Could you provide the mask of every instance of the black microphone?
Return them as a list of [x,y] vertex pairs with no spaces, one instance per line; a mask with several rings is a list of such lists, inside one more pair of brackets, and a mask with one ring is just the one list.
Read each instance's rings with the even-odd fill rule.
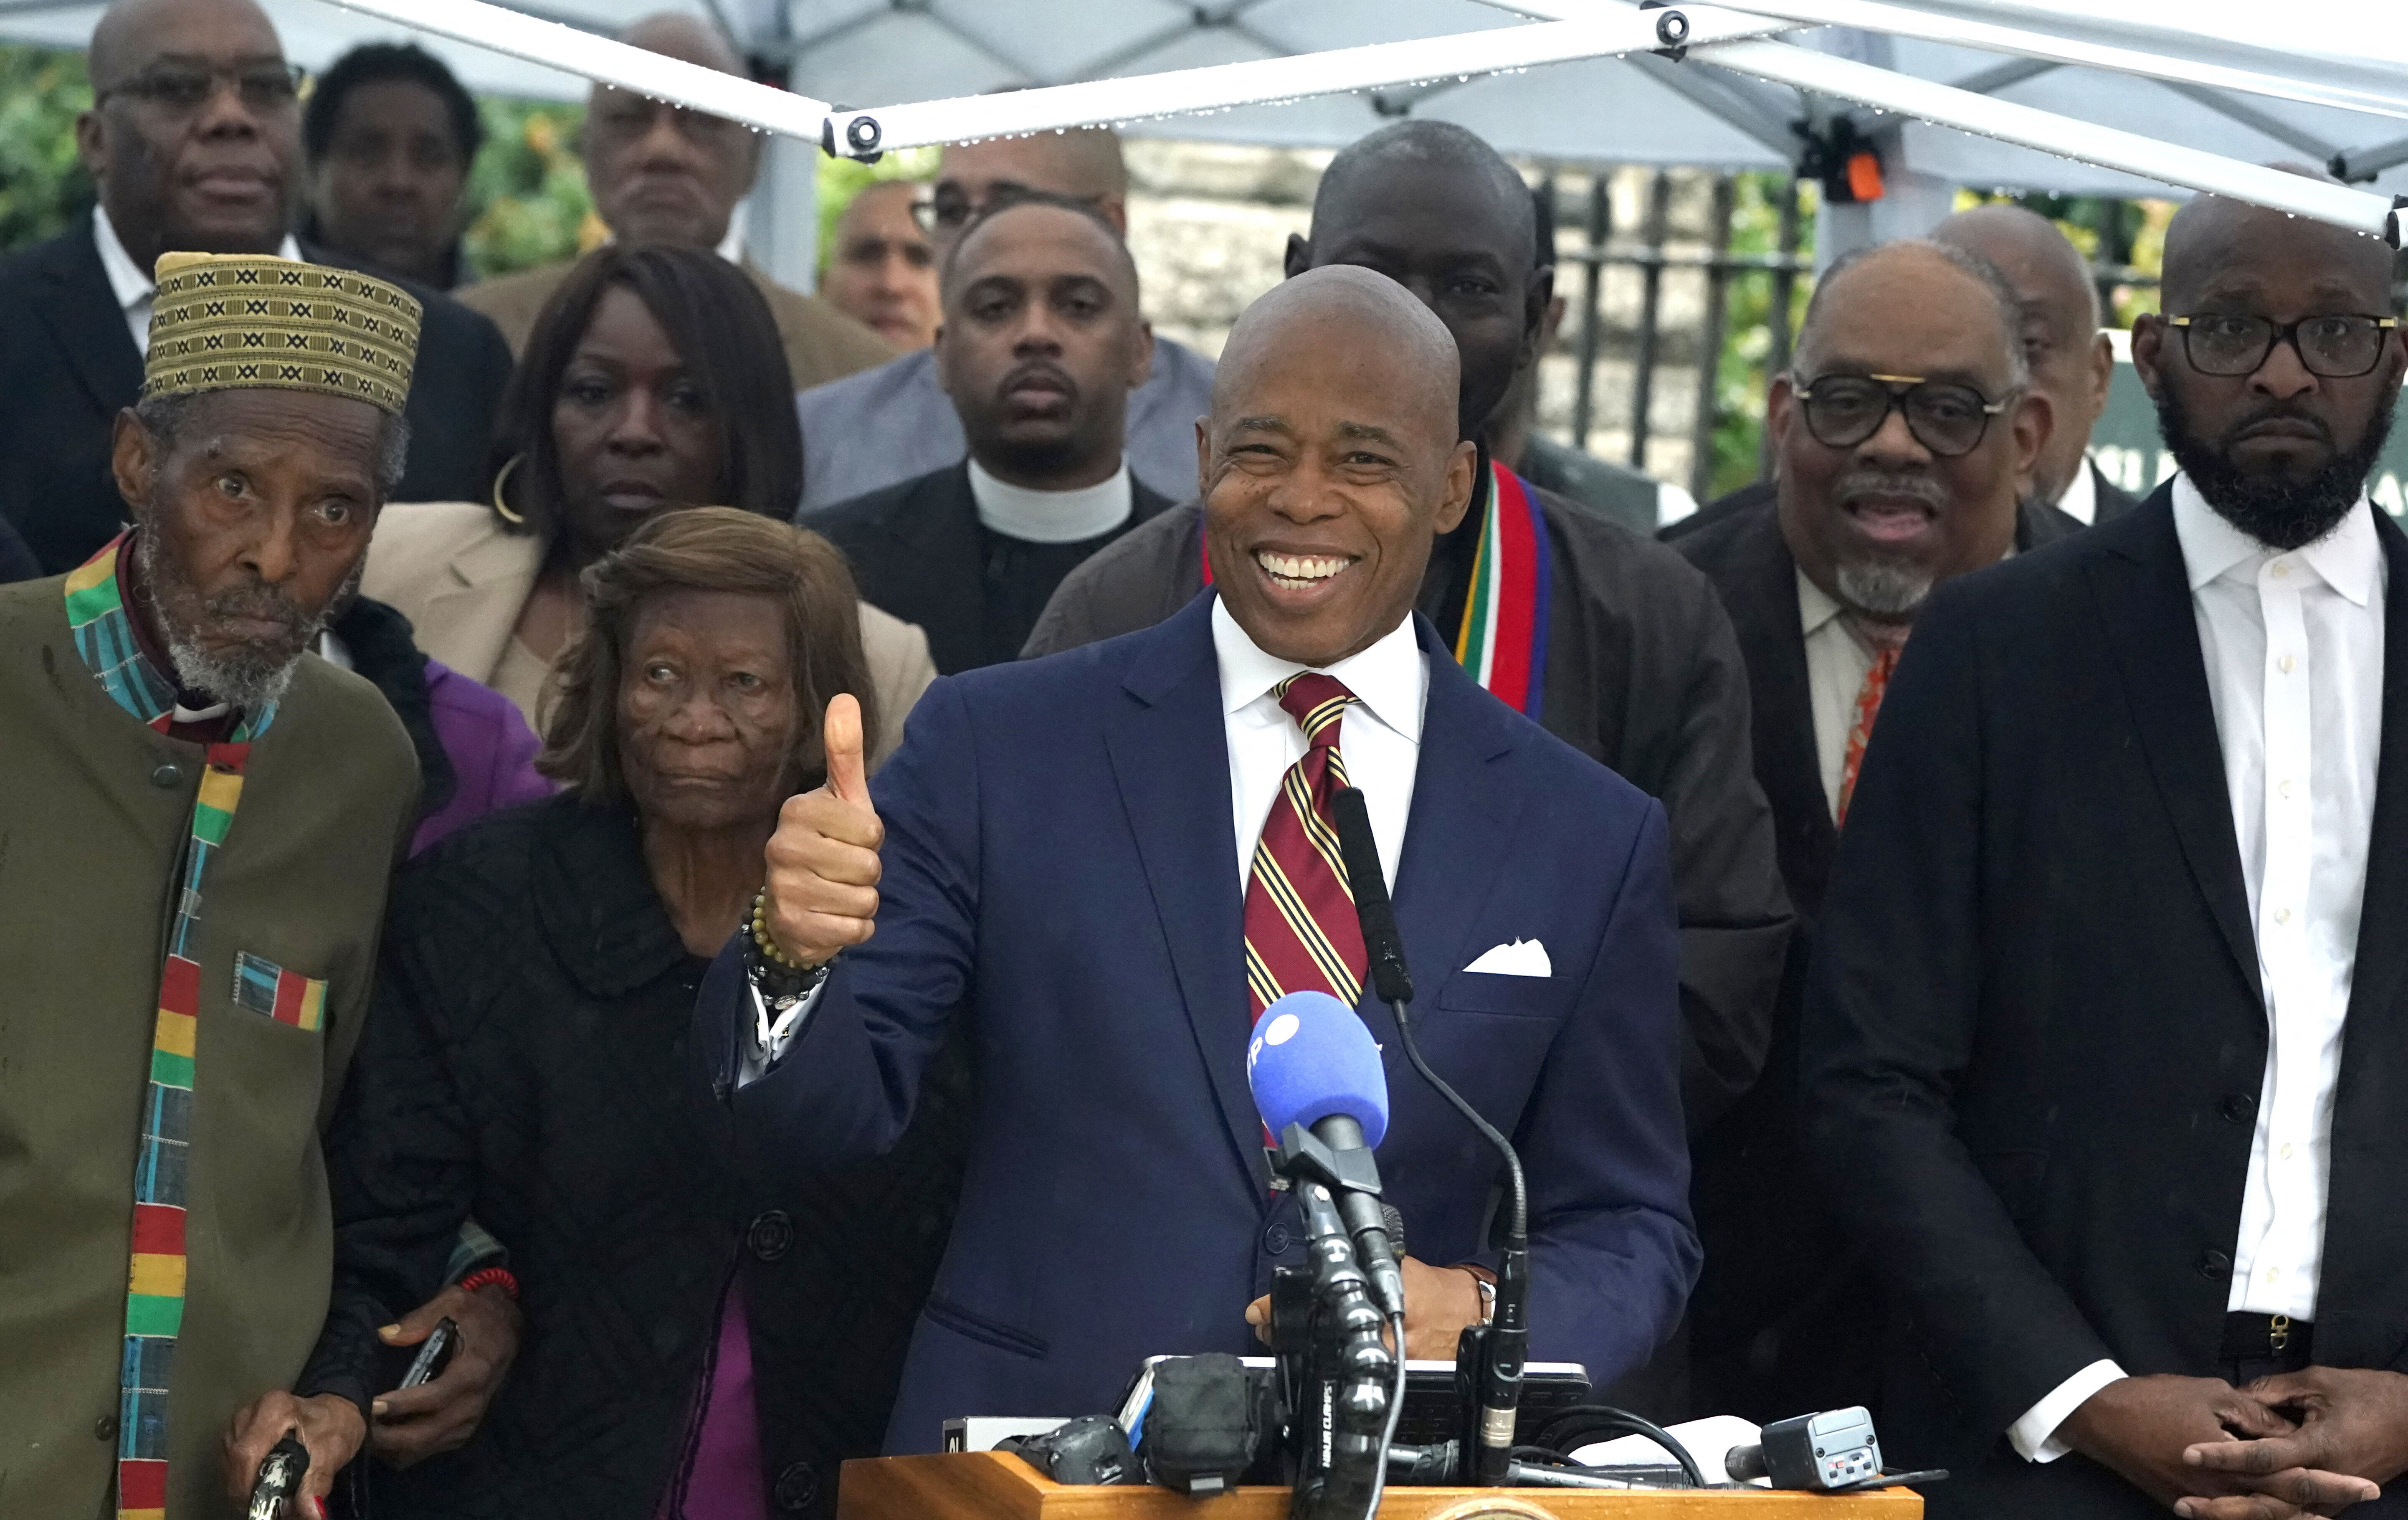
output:
[[1526,1190],[1520,1162],[1510,1141],[1429,1067],[1414,1040],[1409,1014],[1412,982],[1363,794],[1350,785],[1332,794],[1333,817],[1375,989],[1391,1008],[1408,1060],[1421,1077],[1496,1149],[1505,1163],[1508,1183],[1507,1226],[1491,1324],[1466,1329],[1463,1351],[1477,1349],[1472,1374],[1473,1428],[1467,1432],[1466,1452],[1473,1483],[1496,1487],[1508,1482],[1527,1341],[1526,1305],[1529,1268]]

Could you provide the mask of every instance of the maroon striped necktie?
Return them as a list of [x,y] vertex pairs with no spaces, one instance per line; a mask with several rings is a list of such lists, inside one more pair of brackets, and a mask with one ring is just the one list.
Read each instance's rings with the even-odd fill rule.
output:
[[1305,671],[1273,689],[1282,708],[1298,723],[1308,739],[1307,753],[1287,770],[1255,847],[1244,903],[1244,932],[1252,1017],[1287,993],[1309,989],[1327,992],[1351,1008],[1357,1002],[1369,962],[1332,819],[1330,801],[1333,792],[1349,784],[1338,745],[1343,711],[1355,698],[1340,681],[1325,674]]

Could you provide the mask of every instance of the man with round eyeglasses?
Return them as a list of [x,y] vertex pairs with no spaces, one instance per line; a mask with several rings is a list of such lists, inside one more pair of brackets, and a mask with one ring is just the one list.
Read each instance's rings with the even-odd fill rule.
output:
[[1931,1514],[2259,1520],[2408,1513],[2408,1131],[2400,1101],[2408,1062],[2408,607],[2391,594],[2408,568],[2408,541],[2364,492],[2407,373],[2389,247],[2351,230],[2202,196],[2168,227],[2160,315],[2136,323],[2132,356],[2181,471],[2133,511],[2049,549],[1947,586],[1922,613],[1863,765],[1821,922],[1802,1024],[1804,1104],[1816,1159],[1850,1184],[1840,1210],[1887,1279],[1899,1339],[1885,1391],[1884,1448],[1897,1462],[1952,1470]]
[[[1782,878],[1804,926],[1820,911],[1855,772],[1900,650],[1927,595],[1942,581],[2079,529],[2075,520],[2032,497],[2029,476],[2053,420],[2047,400],[2028,389],[2018,306],[2000,275],[1977,254],[1932,243],[1885,244],[1838,263],[1821,282],[1802,325],[1792,371],[1774,380],[1770,417],[1779,460],[1778,495],[1701,526],[1672,544],[1713,581],[1732,618],[1748,670],[1756,776],[1773,810]],[[1863,1256],[1845,1239],[1799,1145],[1796,1074],[1806,937],[1800,935],[1779,1003],[1764,1077],[1695,1146],[1693,1195],[1708,1260],[1690,1307],[1691,1377],[1698,1405],[1764,1420],[1808,1409],[1872,1402],[1879,1389],[1879,1314],[1833,1308],[1879,1302]]]

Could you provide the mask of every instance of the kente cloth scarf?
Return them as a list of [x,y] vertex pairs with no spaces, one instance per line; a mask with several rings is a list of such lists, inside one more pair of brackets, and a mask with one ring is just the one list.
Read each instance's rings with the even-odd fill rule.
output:
[[[179,869],[180,887],[168,928],[137,1152],[118,1429],[118,1514],[121,1520],[165,1520],[167,1482],[167,1405],[185,1294],[185,1181],[194,1088],[196,1021],[200,999],[200,966],[193,957],[207,863],[223,843],[239,802],[250,743],[273,723],[274,703],[205,750],[204,769]],[[140,650],[116,573],[122,535],[67,577],[64,595],[67,618],[80,658],[121,708],[158,732],[167,733],[175,711],[175,685]],[[297,1006],[290,1022],[317,1021],[322,1010],[314,998]]]
[[[1480,533],[1475,546],[1470,587],[1452,651],[1459,665],[1492,695],[1536,722],[1541,716],[1552,581],[1550,542],[1538,498],[1515,473],[1492,460]],[[1201,552],[1203,584],[1214,582],[1208,547]]]

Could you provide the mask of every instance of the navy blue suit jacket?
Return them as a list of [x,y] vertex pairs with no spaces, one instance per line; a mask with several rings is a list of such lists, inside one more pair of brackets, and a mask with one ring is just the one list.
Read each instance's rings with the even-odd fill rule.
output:
[[[1291,1201],[1271,1192],[1242,1057],[1248,1031],[1240,884],[1210,594],[1157,627],[1045,659],[981,668],[931,686],[872,788],[886,831],[878,933],[837,962],[808,1024],[778,1066],[731,1099],[738,1141],[766,1164],[814,1168],[873,1155],[896,1143],[950,1019],[967,1019],[976,1099],[966,1180],[948,1251],[915,1333],[887,1442],[891,1452],[934,1450],[948,1416],[1099,1412],[1147,1355],[1258,1350],[1241,1313],[1279,1266],[1306,1260]],[[1533,1357],[1584,1361],[1599,1385],[1641,1363],[1673,1326],[1697,1269],[1678,1081],[1677,925],[1659,805],[1479,689],[1417,618],[1429,674],[1424,737],[1395,898],[1418,989],[1415,1031],[1431,1064],[1518,1143],[1531,1191]],[[1448,1264],[1485,1255],[1497,1161],[1404,1062],[1388,1012],[1367,998],[1363,1013],[1385,1051],[1393,1118],[1378,1158],[1417,1257]],[[694,1048],[699,1073],[715,1072],[747,1003],[733,945],[704,985]],[[1541,980],[1461,969],[1489,947],[1525,938],[1543,942],[1555,974]]]

